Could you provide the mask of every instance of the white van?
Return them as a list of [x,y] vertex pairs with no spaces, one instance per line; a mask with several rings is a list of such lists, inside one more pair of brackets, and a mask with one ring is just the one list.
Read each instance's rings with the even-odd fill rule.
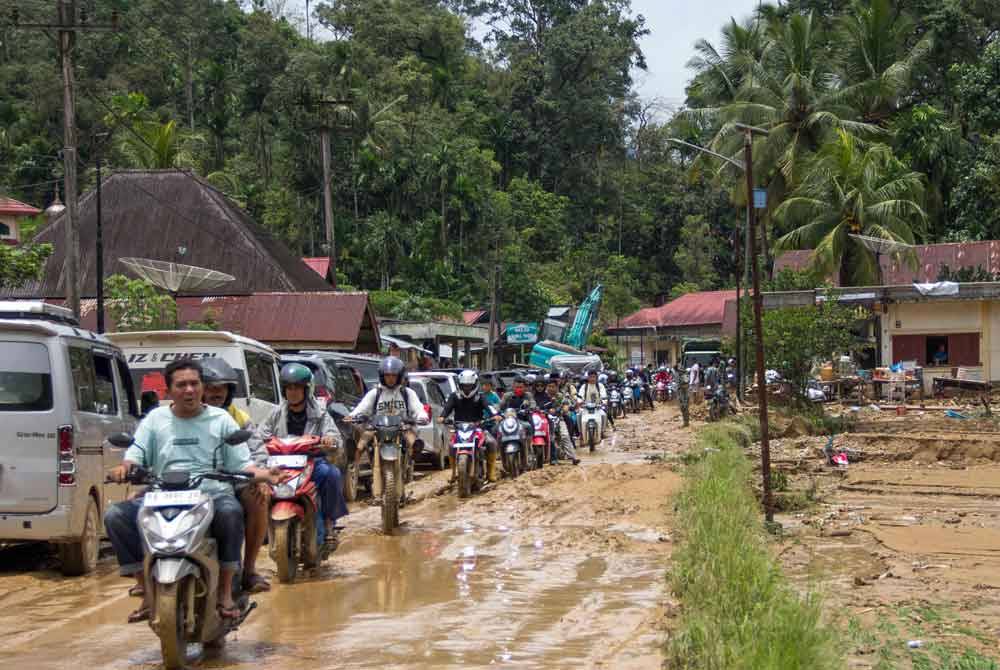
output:
[[102,516],[107,507],[126,498],[128,486],[104,483],[106,471],[120,464],[125,450],[112,447],[105,439],[115,432],[134,432],[139,416],[139,405],[122,351],[105,337],[80,328],[70,310],[36,301],[0,301],[0,542],[46,541],[58,545],[63,574],[78,575],[93,571],[98,559],[99,539],[103,534]]
[[123,350],[136,387],[143,396],[144,410],[155,393],[157,402],[166,398],[166,386],[162,371],[169,362],[185,359],[202,360],[215,357],[221,358],[231,365],[241,377],[234,401],[238,407],[248,412],[256,425],[262,423],[280,402],[279,373],[279,356],[273,349],[255,340],[224,331],[150,331],[111,333],[107,337]]

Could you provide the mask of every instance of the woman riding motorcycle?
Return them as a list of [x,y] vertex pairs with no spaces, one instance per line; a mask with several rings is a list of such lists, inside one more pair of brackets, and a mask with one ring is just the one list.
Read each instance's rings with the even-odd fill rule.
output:
[[[333,419],[313,394],[313,374],[309,368],[299,363],[288,363],[281,368],[279,379],[282,395],[282,402],[257,430],[256,439],[264,445],[274,437],[304,436],[309,435],[321,437],[321,445],[329,456],[341,448],[340,433]],[[336,545],[336,520],[348,513],[343,491],[342,477],[338,467],[331,465],[324,457],[315,460],[312,480],[318,488],[326,531],[326,544]]]

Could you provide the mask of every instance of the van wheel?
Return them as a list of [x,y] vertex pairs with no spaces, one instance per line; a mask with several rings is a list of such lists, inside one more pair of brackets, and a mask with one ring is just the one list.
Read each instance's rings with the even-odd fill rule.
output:
[[78,541],[60,545],[59,550],[62,574],[66,576],[78,576],[88,574],[95,569],[98,561],[100,523],[97,505],[93,498],[88,497],[88,504],[85,514],[85,522],[82,536]]

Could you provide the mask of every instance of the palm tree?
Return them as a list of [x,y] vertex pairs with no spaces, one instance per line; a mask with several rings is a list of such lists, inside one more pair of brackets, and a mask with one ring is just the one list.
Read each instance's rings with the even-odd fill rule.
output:
[[839,73],[844,83],[843,94],[868,122],[882,125],[898,110],[900,97],[907,92],[915,68],[931,49],[933,40],[927,35],[913,43],[916,35],[916,24],[909,15],[896,9],[891,0],[854,0],[852,10],[841,18],[839,26],[839,42],[845,46],[840,55]]
[[138,122],[131,127],[131,131],[123,134],[121,152],[133,167],[149,169],[165,169],[193,166],[195,162],[193,146],[204,141],[200,135],[186,134],[179,130],[174,119],[165,123],[149,122]]
[[734,101],[738,92],[753,73],[758,71],[764,45],[764,34],[758,21],[751,18],[739,24],[734,18],[722,29],[722,40],[718,48],[706,39],[700,39],[693,45],[697,54],[686,63],[696,74],[688,89],[689,99],[702,104],[718,105]]
[[779,221],[796,227],[777,241],[777,250],[812,249],[814,267],[825,277],[837,273],[841,285],[864,285],[878,280],[874,255],[848,234],[858,234],[913,244],[917,233],[923,232],[927,217],[920,204],[923,200],[925,179],[922,174],[908,171],[895,157],[890,147],[879,143],[867,145],[844,130],[838,130],[835,139],[824,146],[809,162],[804,181],[774,212]]

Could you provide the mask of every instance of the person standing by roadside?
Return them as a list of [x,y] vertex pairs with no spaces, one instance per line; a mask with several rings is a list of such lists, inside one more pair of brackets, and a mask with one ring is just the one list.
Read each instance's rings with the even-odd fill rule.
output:
[[683,427],[688,427],[690,418],[689,409],[689,376],[687,371],[682,367],[678,367],[676,375],[678,386],[677,391],[679,407],[682,415],[683,423]]

